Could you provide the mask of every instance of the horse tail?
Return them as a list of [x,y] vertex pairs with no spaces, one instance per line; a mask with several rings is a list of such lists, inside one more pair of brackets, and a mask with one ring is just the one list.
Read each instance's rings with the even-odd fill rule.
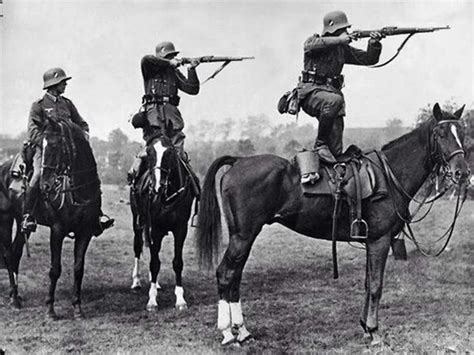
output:
[[225,165],[232,165],[240,158],[229,156],[222,156],[214,161],[209,168],[204,181],[201,197],[198,219],[198,225],[196,233],[197,240],[196,244],[200,267],[210,269],[217,261],[220,244],[222,239],[221,214],[216,192],[216,175],[219,169]]

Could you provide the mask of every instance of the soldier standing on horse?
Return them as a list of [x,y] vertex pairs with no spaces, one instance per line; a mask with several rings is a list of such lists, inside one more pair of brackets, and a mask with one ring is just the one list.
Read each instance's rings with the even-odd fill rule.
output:
[[[28,139],[27,146],[33,149],[32,168],[32,174],[25,193],[24,213],[21,227],[23,232],[34,232],[36,229],[36,221],[33,216],[36,203],[40,190],[39,183],[41,175],[42,149],[41,132],[48,120],[56,122],[64,121],[71,122],[79,126],[88,140],[89,134],[89,127],[87,123],[80,115],[72,101],[62,95],[65,91],[67,85],[67,81],[71,79],[61,68],[52,68],[44,73],[43,78],[44,84],[43,89],[47,91],[44,96],[33,103],[30,112],[28,126]],[[107,217],[105,221],[98,221],[97,229],[95,235],[99,235],[103,230],[112,226],[114,220]]]
[[199,60],[195,59],[189,65],[187,78],[177,69],[181,64],[179,60],[174,57],[180,52],[176,51],[173,43],[167,41],[156,45],[156,55],[145,55],[141,62],[141,67],[144,83],[145,94],[142,99],[143,104],[142,108],[132,119],[132,125],[136,128],[142,128],[146,146],[143,151],[139,153],[128,174],[130,184],[141,174],[143,168],[142,159],[148,156],[152,164],[154,172],[153,176],[155,192],[163,182],[159,167],[164,152],[169,146],[177,149],[183,161],[187,162],[187,157],[184,151],[184,140],[185,136],[183,132],[184,122],[178,107],[180,99],[178,95],[178,89],[190,95],[197,95],[201,86],[195,69],[199,64]]
[[[304,44],[304,67],[301,80],[296,89],[300,106],[307,114],[319,120],[318,134],[314,147],[321,159],[331,163],[336,162],[336,157],[342,154],[342,138],[343,134],[345,109],[344,97],[341,91],[344,85],[344,76],[341,74],[344,64],[363,65],[373,65],[378,62],[382,47],[380,41],[384,36],[378,32],[372,32],[366,52],[348,45],[353,39],[347,30],[351,26],[345,13],[341,11],[334,11],[327,14],[324,18],[322,35],[314,34],[307,39]],[[317,177],[317,171],[306,171],[302,170],[302,183],[313,182]]]

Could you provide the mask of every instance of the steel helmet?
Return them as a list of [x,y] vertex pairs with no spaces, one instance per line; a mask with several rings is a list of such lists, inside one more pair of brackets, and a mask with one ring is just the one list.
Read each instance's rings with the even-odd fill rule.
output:
[[166,41],[159,43],[156,47],[156,55],[160,57],[165,58],[171,55],[175,56],[175,55],[179,53],[179,51],[176,51],[173,43],[168,41]]
[[47,70],[43,75],[44,86],[43,89],[46,89],[55,85],[59,84],[60,82],[68,80],[72,78],[67,76],[63,69],[59,68],[54,68]]
[[334,11],[325,15],[323,22],[324,28],[323,26],[323,31],[322,35],[324,35],[328,33],[332,34],[333,33],[340,29],[347,28],[351,26],[352,25],[348,23],[348,21],[347,17],[345,13],[341,11]]

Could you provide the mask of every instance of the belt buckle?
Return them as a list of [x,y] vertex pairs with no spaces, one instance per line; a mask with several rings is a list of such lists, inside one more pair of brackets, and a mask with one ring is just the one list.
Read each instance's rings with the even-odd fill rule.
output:
[[164,101],[162,102],[169,103],[170,101],[170,97],[166,96],[164,96],[162,100]]

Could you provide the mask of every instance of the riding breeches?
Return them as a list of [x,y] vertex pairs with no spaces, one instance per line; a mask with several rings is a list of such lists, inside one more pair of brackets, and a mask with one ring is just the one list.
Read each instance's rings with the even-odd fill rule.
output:
[[342,155],[342,140],[344,124],[343,121],[343,117],[345,113],[345,106],[344,97],[340,93],[315,90],[302,103],[302,108],[307,114],[318,119],[319,123],[318,134],[315,145],[316,146],[327,144],[334,156]]
[[41,148],[37,146],[36,148],[35,146],[35,150],[32,161],[32,170],[33,170],[31,179],[30,179],[29,183],[29,187],[38,186],[40,180],[41,174],[41,170],[42,152]]

